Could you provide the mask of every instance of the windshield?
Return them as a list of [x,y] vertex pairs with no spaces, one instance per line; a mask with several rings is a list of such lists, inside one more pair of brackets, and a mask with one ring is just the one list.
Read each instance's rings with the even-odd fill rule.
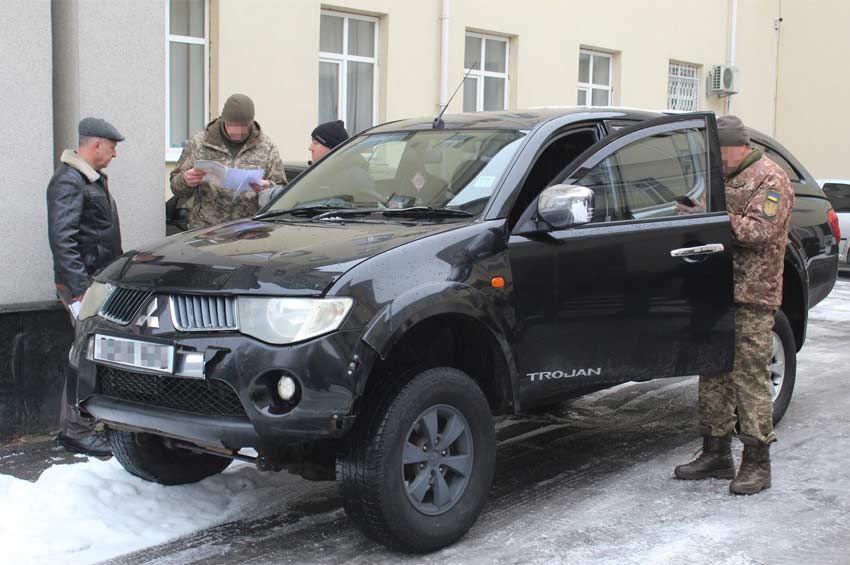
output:
[[340,150],[323,159],[271,205],[267,212],[307,207],[393,209],[424,207],[461,210],[475,216],[482,211],[525,134],[519,131],[505,130],[474,130],[452,131],[439,130],[372,134],[361,136]]

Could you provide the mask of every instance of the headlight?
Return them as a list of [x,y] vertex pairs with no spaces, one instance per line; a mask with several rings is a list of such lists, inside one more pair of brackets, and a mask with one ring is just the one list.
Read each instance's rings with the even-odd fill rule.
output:
[[266,342],[277,344],[287,344],[305,340],[336,330],[341,324],[353,305],[352,298],[311,299],[301,298],[266,298],[238,297],[237,303],[239,326],[241,332]]
[[91,285],[86,292],[79,313],[78,319],[83,320],[96,315],[106,299],[114,288],[113,285],[102,283],[95,281]]

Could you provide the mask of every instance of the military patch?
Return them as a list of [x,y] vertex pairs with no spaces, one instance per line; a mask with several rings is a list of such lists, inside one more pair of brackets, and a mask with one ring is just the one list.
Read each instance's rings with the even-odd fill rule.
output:
[[778,211],[779,201],[780,197],[778,193],[771,191],[768,192],[762,208],[764,215],[768,217],[775,217]]

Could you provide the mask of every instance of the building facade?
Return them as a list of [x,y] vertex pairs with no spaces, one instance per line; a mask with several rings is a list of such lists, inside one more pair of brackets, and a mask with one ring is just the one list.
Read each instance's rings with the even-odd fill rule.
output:
[[[841,31],[850,23],[850,5],[842,0],[602,0],[590,3],[567,0],[529,0],[520,5],[510,0],[337,0],[330,4],[319,0],[190,0],[198,21],[208,25],[199,35],[209,57],[197,61],[195,97],[191,131],[216,114],[229,94],[240,91],[255,98],[258,121],[278,144],[285,160],[305,160],[309,133],[320,120],[343,119],[352,134],[378,122],[437,113],[449,94],[462,84],[448,112],[572,105],[612,105],[656,109],[699,110],[738,114],[751,126],[774,136],[789,147],[816,176],[849,176],[843,153],[843,120],[822,103],[850,92],[850,77],[835,70],[850,41]],[[710,81],[718,64],[735,66],[734,95],[712,93]],[[181,135],[171,138],[167,160],[177,159]],[[190,74],[172,78],[183,83]]]

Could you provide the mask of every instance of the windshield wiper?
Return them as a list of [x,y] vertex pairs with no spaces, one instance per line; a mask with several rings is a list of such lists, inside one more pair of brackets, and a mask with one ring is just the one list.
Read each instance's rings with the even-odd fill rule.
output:
[[473,213],[462,210],[446,208],[433,208],[429,206],[415,206],[406,208],[384,210],[383,215],[388,216],[411,217],[474,217]]
[[339,209],[329,210],[312,217],[313,220],[331,219],[337,217],[341,218],[345,217],[364,216],[385,210],[384,208],[348,208],[344,209]]
[[271,210],[262,214],[253,217],[254,220],[260,220],[284,215],[303,216],[312,217],[328,211],[337,211],[341,209],[332,206],[324,205],[315,205],[313,206],[306,206],[289,209],[279,210]]

